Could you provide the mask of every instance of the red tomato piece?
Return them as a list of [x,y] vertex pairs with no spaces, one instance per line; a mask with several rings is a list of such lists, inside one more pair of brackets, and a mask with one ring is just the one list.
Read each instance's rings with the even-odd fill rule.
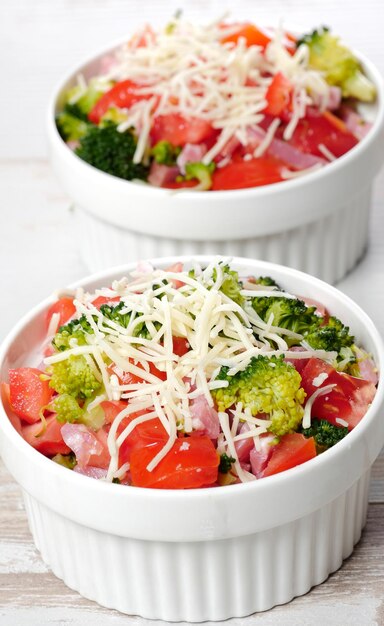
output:
[[284,165],[284,163],[270,156],[265,156],[245,161],[242,159],[231,163],[221,168],[216,169],[213,174],[213,179],[212,190],[222,190],[239,189],[276,183],[282,180],[281,169]]
[[114,85],[110,90],[103,94],[90,111],[88,117],[91,122],[95,124],[99,124],[101,119],[109,109],[113,107],[122,108],[129,108],[138,101],[150,99],[153,95],[149,93],[143,94],[139,90],[143,87],[130,80],[124,80]]
[[34,368],[23,367],[25,368],[11,369],[9,373],[10,399],[11,407],[18,417],[31,424],[41,420],[40,413],[41,409],[49,404],[54,392],[49,386],[49,381],[40,379],[44,372]]
[[112,423],[117,415],[128,406],[127,402],[122,400],[116,401],[111,401],[108,400],[101,402],[100,406],[101,406],[104,412],[105,418],[106,423]]
[[312,383],[320,374],[327,373],[327,377],[320,386],[321,387],[333,384],[336,386],[328,393],[318,397],[315,401],[312,408],[312,416],[322,419],[325,419],[334,424],[340,426],[336,420],[338,418],[343,420],[348,423],[349,430],[353,429],[366,413],[375,395],[376,391],[375,385],[371,382],[339,372],[319,359],[311,358],[301,373],[302,379],[302,385],[306,392],[308,398],[318,387]]
[[[136,425],[120,446],[119,455],[119,465],[121,466],[126,462],[130,462],[133,450],[140,449],[156,444],[164,445],[168,439],[168,435],[159,418],[157,417]],[[118,435],[120,435],[127,426],[135,419],[141,415],[143,415],[148,411],[144,410],[133,414],[124,419],[118,428]]]
[[160,442],[141,448],[135,448],[131,455],[131,470],[132,484],[136,486],[167,489],[181,489],[196,488],[211,485],[217,481],[219,460],[219,456],[211,440],[205,436],[199,437],[187,437],[177,439],[170,451],[150,473],[146,468],[150,462],[161,449],[164,443]]
[[25,440],[38,451],[47,456],[53,456],[56,454],[68,454],[72,451],[65,443],[61,434],[61,429],[62,425],[56,419],[55,415],[46,418],[46,426],[41,422],[22,427],[22,435]]
[[[330,121],[329,116],[324,115],[315,109],[309,108],[306,117],[298,122],[297,126],[289,143],[304,152],[309,153],[324,158],[324,154],[319,149],[319,145],[323,145],[336,157],[340,157],[357,145],[358,141],[354,135],[348,130],[342,130],[335,125],[335,123]],[[277,135],[282,133],[282,129],[278,129]]]
[[22,434],[21,425],[21,421],[19,417],[11,410],[10,401],[10,393],[9,384],[2,382],[0,385],[1,393],[1,397],[4,407],[8,414],[9,419],[11,423],[15,429],[19,434]]
[[[286,357],[284,360],[294,366],[297,371],[301,374],[302,371],[308,362],[310,358],[294,358]],[[288,350],[291,352],[302,352],[306,349],[300,346],[293,346]]]
[[[183,263],[181,262],[177,262],[172,265],[168,267],[165,271],[175,273],[179,273],[183,271]],[[179,289],[181,287],[185,284],[182,280],[172,279],[171,282],[172,284],[175,289]]]
[[73,298],[67,297],[61,298],[51,305],[47,312],[47,318],[46,316],[47,324],[48,328],[53,315],[58,312],[59,316],[58,328],[63,325],[76,313],[76,309],[73,303]]
[[182,337],[175,337],[174,335],[173,340],[173,353],[181,357],[185,354],[190,350],[190,345],[187,339]]
[[205,120],[193,117],[186,118],[180,114],[175,113],[173,114],[163,115],[155,117],[150,134],[153,145],[160,141],[167,141],[176,146],[183,147],[186,143],[199,144],[209,137],[215,132],[210,123]]
[[342,119],[338,117],[330,111],[324,111],[323,114],[324,118],[326,118],[332,125],[336,127],[336,129],[341,131],[342,132],[348,132],[348,129],[345,123]]
[[111,297],[99,296],[94,300],[92,301],[92,305],[99,310],[101,306],[105,304],[116,303],[120,302],[120,297]]
[[[266,34],[254,25],[250,23],[238,24],[239,31],[230,35],[226,36],[221,39],[221,43],[228,43],[232,42],[236,44],[240,38],[245,39],[247,47],[255,45],[265,48],[271,40]],[[232,26],[235,27],[235,24]]]
[[298,433],[284,435],[281,439],[279,443],[273,448],[271,456],[266,468],[263,472],[263,477],[279,473],[286,470],[301,464],[316,456],[316,451],[315,442],[313,437],[307,438]]
[[284,110],[288,108],[291,100],[291,96],[293,89],[292,83],[279,71],[273,78],[273,79],[267,90],[266,95],[267,105],[263,112],[273,116],[280,116]]

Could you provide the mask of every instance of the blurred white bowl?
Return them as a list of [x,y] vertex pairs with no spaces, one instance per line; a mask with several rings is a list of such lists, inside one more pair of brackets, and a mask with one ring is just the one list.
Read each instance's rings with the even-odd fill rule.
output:
[[51,99],[48,116],[48,134],[52,164],[64,188],[76,207],[76,216],[80,223],[79,244],[85,262],[92,271],[133,260],[163,255],[204,254],[218,254],[258,258],[287,265],[313,274],[332,283],[342,278],[362,256],[367,245],[369,211],[373,180],[384,158],[384,86],[380,74],[371,63],[359,55],[366,73],[376,85],[378,96],[375,105],[363,106],[361,111],[365,118],[373,122],[373,127],[366,137],[351,151],[325,168],[282,183],[241,190],[209,192],[174,192],[144,184],[129,182],[106,174],[89,165],[76,156],[60,137],[55,124],[55,116],[62,106],[64,92],[75,83],[80,72],[86,79],[98,73],[100,60],[116,48],[116,44],[106,48],[78,66],[61,80]]
[[[109,484],[74,473],[54,463],[32,448],[16,431],[9,421],[6,406],[0,406],[0,452],[7,467],[22,488],[31,531],[44,560],[69,587],[107,607],[149,618],[182,621],[220,620],[265,610],[290,600],[325,580],[351,554],[365,524],[371,467],[384,441],[384,422],[382,415],[384,396],[383,381],[380,377],[377,394],[366,415],[353,431],[332,449],[304,464],[277,475],[253,482],[217,488],[180,491],[148,489]],[[378,332],[366,314],[350,299],[329,285],[300,272],[258,261],[236,258],[233,264],[242,274],[270,275],[291,292],[318,299],[333,313],[349,324],[359,343],[372,353],[381,372],[384,365],[384,347]],[[6,339],[0,350],[0,380],[7,380],[9,368],[37,364],[39,347],[46,334],[44,313],[54,298],[48,298],[24,317]],[[93,275],[77,284],[91,290],[109,283],[134,268],[132,264]],[[175,257],[151,261],[156,267],[166,267],[174,263]],[[201,263],[209,263],[210,257],[195,257]]]

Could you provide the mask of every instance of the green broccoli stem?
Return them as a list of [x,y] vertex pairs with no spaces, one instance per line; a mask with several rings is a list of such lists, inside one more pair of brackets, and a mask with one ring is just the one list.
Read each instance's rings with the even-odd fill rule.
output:
[[195,188],[202,191],[209,190],[212,186],[212,174],[215,169],[215,163],[211,163],[207,165],[201,162],[196,162],[194,163],[187,163],[185,167],[186,175],[186,180],[198,179],[199,183]]
[[364,102],[371,102],[375,99],[376,91],[374,84],[359,70],[356,70],[356,72],[345,80],[342,85],[343,97],[353,97]]

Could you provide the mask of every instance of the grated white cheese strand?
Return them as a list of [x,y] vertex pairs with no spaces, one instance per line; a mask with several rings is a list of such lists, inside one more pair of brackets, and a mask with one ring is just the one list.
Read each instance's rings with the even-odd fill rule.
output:
[[264,138],[254,151],[253,156],[256,158],[260,157],[266,152],[270,145],[281,122],[279,118],[275,118],[269,126]]
[[339,417],[335,419],[335,422],[339,424],[340,426],[345,427],[349,427],[349,423],[345,420]]
[[319,375],[314,378],[312,382],[313,386],[318,387],[320,387],[325,381],[328,377],[328,373],[326,372],[321,372]]
[[237,474],[241,482],[249,482],[257,479],[256,477],[242,468],[240,463],[238,457],[236,449],[231,431],[229,424],[229,418],[227,413],[223,412],[219,412],[218,415],[220,423],[221,428],[225,438],[226,444],[228,448],[230,454],[235,460],[234,466]]
[[332,391],[332,389],[337,385],[331,384],[324,387],[318,388],[307,400],[304,410],[302,425],[303,429],[310,428],[311,424],[311,412],[314,401],[319,397],[328,393]]
[[[320,72],[309,69],[309,52],[307,46],[301,45],[293,56],[287,52],[283,34],[277,29],[274,34],[271,30],[272,40],[264,50],[259,46],[247,47],[244,38],[240,37],[237,42],[222,44],[221,40],[226,33],[235,32],[238,27],[217,25],[198,26],[181,19],[173,20],[171,33],[163,30],[157,32],[139,31],[130,42],[118,49],[111,69],[99,79],[105,83],[110,80],[119,81],[130,79],[138,85],[137,90],[139,94],[152,96],[151,100],[142,100],[134,105],[127,114],[127,120],[118,127],[121,132],[133,125],[138,136],[135,163],[144,156],[144,149],[148,139],[149,125],[153,116],[180,114],[186,117],[197,117],[210,123],[212,127],[222,130],[216,142],[203,158],[205,164],[218,157],[232,137],[236,137],[242,145],[247,145],[247,128],[259,124],[264,118],[266,92],[273,76],[279,72],[287,76],[293,86],[293,116],[286,129],[287,139],[291,136],[299,119],[305,115],[306,107],[314,101],[327,103],[330,89]],[[137,44],[143,39],[148,43],[144,47]],[[260,154],[266,148],[266,144],[259,149]],[[273,135],[272,127],[268,140]]]
[[98,406],[104,401],[108,398],[107,397],[105,394],[101,394],[97,396],[96,396],[93,401],[90,402],[87,407],[87,411],[91,411]]
[[320,143],[318,146],[319,151],[325,156],[328,161],[332,162],[336,160],[337,160],[337,158],[324,144]]
[[47,331],[47,336],[49,337],[53,337],[56,333],[58,329],[60,320],[60,314],[58,313],[53,313],[51,317]]

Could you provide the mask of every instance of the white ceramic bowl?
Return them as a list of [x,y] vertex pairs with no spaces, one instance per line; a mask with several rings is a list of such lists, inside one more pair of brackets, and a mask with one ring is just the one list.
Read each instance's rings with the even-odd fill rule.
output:
[[[384,442],[384,422],[381,411],[384,399],[384,379],[380,378],[377,394],[367,413],[355,429],[332,449],[304,464],[277,475],[253,482],[219,488],[181,491],[146,489],[104,483],[72,472],[50,461],[27,444],[11,425],[5,408],[0,407],[0,452],[7,467],[22,488],[31,531],[44,560],[59,578],[86,597],[125,613],[173,621],[219,620],[265,610],[305,593],[339,568],[360,537],[366,518],[370,470]],[[355,303],[334,288],[301,272],[263,262],[237,258],[233,265],[243,273],[271,275],[291,292],[318,299],[350,326],[358,341],[372,353],[381,371],[384,367],[384,345],[373,323]],[[45,334],[44,313],[51,302],[50,297],[23,318],[3,343],[0,353],[0,379],[7,380],[8,368],[36,364],[38,347]],[[132,269],[132,265],[101,272],[77,283],[90,290],[107,284]],[[175,262],[175,258],[153,260],[155,266],[166,267]],[[208,262],[210,257],[195,257],[201,262]]]
[[78,66],[59,83],[50,102],[48,116],[48,134],[52,164],[62,185],[75,205],[79,227],[79,245],[87,266],[93,271],[98,271],[108,266],[156,256],[192,254],[219,254],[257,258],[287,265],[313,274],[332,283],[342,278],[362,256],[367,244],[369,211],[373,180],[384,158],[384,86],[380,74],[371,63],[359,55],[366,72],[377,87],[378,97],[375,105],[360,107],[364,117],[375,123],[368,135],[350,152],[321,170],[290,181],[250,189],[215,192],[174,192],[140,183],[132,183],[106,174],[85,163],[68,148],[56,129],[55,116],[62,106],[63,93],[74,84],[80,72],[86,79],[98,73],[100,59],[113,50],[116,45],[107,48]]

